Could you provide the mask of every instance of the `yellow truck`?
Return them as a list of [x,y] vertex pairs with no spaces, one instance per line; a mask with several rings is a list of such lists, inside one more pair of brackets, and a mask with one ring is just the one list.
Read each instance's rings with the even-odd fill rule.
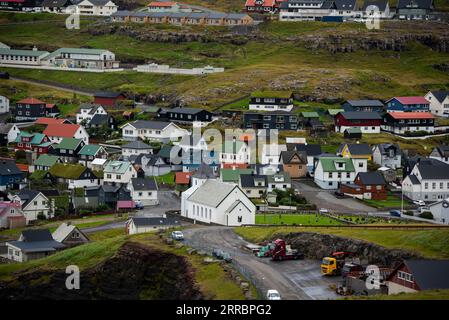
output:
[[324,257],[322,260],[321,267],[321,271],[322,275],[341,275],[342,273],[343,266],[345,265],[346,259],[346,258],[355,256],[354,255],[354,253],[350,252],[335,252],[329,257]]

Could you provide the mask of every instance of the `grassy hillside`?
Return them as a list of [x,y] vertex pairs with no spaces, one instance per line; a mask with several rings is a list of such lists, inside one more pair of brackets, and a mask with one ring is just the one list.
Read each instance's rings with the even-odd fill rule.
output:
[[[129,37],[120,32],[93,36],[88,30],[90,22],[84,21],[80,30],[66,30],[62,23],[42,22],[35,24],[11,25],[0,25],[0,41],[16,47],[31,47],[36,44],[40,49],[51,50],[64,46],[103,48],[114,51],[120,61],[162,63],[180,67],[210,66],[225,67],[226,72],[205,77],[127,73],[102,74],[6,69],[12,74],[38,79],[46,79],[84,88],[124,90],[137,93],[162,93],[184,99],[189,105],[196,106],[214,107],[243,96],[257,89],[279,87],[318,97],[357,98],[379,98],[386,99],[394,95],[422,94],[430,88],[446,88],[449,84],[449,75],[432,67],[448,61],[449,55],[432,51],[429,47],[410,42],[408,49],[402,53],[378,50],[335,53],[322,49],[318,50],[307,49],[297,41],[289,38],[317,37],[323,35],[354,34],[360,36],[374,35],[379,38],[392,32],[405,32],[400,25],[370,33],[361,24],[332,24],[308,22],[300,23],[288,23],[274,22],[261,24],[257,40],[251,40],[244,44],[237,44],[224,37],[229,31],[225,28],[208,28],[140,25],[128,26],[144,35],[156,32],[199,33],[211,40],[207,42],[157,42]],[[0,14],[3,20],[12,17]]]
[[449,258],[449,248],[447,244],[449,240],[449,230],[433,229],[435,230],[399,230],[369,229],[360,229],[328,228],[324,229],[316,228],[284,227],[240,227],[235,229],[237,233],[249,241],[258,242],[271,238],[278,234],[283,234],[291,232],[299,232],[303,231],[312,232],[316,232],[359,239],[371,242],[389,248],[404,249],[414,251],[428,258],[446,259]]
[[[194,269],[196,281],[204,295],[210,299],[231,300],[244,299],[244,296],[238,284],[232,280],[220,265],[219,263],[204,263],[203,256],[188,254],[186,247],[178,248],[163,244],[161,239],[155,234],[143,234],[131,236],[124,235],[123,229],[115,229],[95,233],[89,236],[93,242],[73,248],[62,251],[46,258],[23,263],[6,264],[0,265],[0,280],[8,280],[13,279],[18,272],[28,272],[52,270],[59,270],[64,268],[68,265],[76,265],[82,270],[94,267],[105,260],[114,256],[120,247],[128,241],[135,241],[143,244],[149,247],[186,257]],[[257,296],[255,290],[251,287],[252,293]]]
[[349,297],[343,299],[345,300],[449,300],[449,290],[425,290],[415,293],[403,293],[392,295],[380,295]]

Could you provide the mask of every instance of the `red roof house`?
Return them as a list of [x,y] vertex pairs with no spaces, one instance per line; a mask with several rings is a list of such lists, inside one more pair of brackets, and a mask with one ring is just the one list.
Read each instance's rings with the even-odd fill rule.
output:
[[193,173],[191,172],[176,172],[175,175],[175,183],[179,185],[188,185],[190,182],[190,178]]
[[67,124],[49,124],[43,132],[43,134],[49,138],[51,142],[58,143],[64,138],[74,138],[83,140],[87,145],[89,142],[89,136],[85,129],[81,126],[77,124]]
[[382,129],[385,131],[391,132],[399,134],[403,134],[407,132],[415,132],[419,131],[423,132],[432,133],[436,130],[434,129],[435,123],[435,117],[429,112],[387,112],[383,117],[383,122]]
[[247,0],[245,4],[245,8],[247,12],[268,13],[274,13],[278,11],[280,1],[274,0]]
[[36,124],[48,125],[53,124],[71,124],[71,122],[69,120],[65,119],[58,119],[54,118],[42,117],[43,118],[38,118],[35,123]]
[[99,104],[103,106],[110,106],[110,107],[114,106],[119,102],[117,101],[123,100],[126,98],[122,93],[110,92],[96,92],[94,95],[94,102],[95,104]]

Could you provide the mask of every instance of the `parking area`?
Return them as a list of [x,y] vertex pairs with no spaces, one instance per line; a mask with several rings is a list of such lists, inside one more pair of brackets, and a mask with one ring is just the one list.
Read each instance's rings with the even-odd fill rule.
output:
[[155,206],[148,206],[143,209],[138,211],[135,215],[148,217],[155,216],[160,216],[164,214],[168,211],[176,210],[180,210],[181,206],[180,196],[179,198],[173,191],[163,190],[165,191],[158,191],[159,204]]
[[336,190],[324,190],[315,185],[312,180],[302,180],[298,181],[293,181],[292,186],[295,190],[301,193],[310,203],[315,204],[319,208],[325,208],[329,210],[337,212],[352,213],[365,213],[378,211],[374,208],[366,205],[354,199],[346,197],[342,199],[335,197],[334,192]]
[[186,244],[194,248],[211,253],[213,249],[219,249],[225,251],[231,255],[235,268],[254,284],[261,294],[265,294],[268,289],[276,289],[281,295],[283,299],[292,300],[303,300],[334,299],[338,297],[333,288],[341,279],[338,277],[322,277],[320,270],[320,261],[307,259],[303,260],[273,261],[269,258],[259,258],[241,247],[248,243],[234,232],[232,228],[224,227],[197,227],[183,230]]

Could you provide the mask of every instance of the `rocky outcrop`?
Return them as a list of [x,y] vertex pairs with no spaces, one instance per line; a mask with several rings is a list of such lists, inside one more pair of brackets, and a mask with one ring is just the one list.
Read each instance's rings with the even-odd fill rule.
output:
[[389,249],[366,241],[350,238],[346,238],[333,235],[308,232],[302,232],[298,233],[291,233],[280,236],[295,249],[297,249],[304,253],[305,257],[319,260],[335,251],[341,251],[354,252],[359,259],[365,260],[369,263],[378,264],[385,266],[391,266],[396,262],[406,259],[420,257],[415,253],[398,249]]
[[151,248],[137,243],[126,242],[114,256],[95,267],[81,271],[80,290],[67,290],[65,286],[66,276],[64,270],[48,271],[31,271],[18,274],[13,280],[6,282],[0,282],[0,300],[5,299],[121,299],[119,300],[146,298],[147,299],[181,300],[203,299],[201,292],[195,283],[193,269],[184,257]]

